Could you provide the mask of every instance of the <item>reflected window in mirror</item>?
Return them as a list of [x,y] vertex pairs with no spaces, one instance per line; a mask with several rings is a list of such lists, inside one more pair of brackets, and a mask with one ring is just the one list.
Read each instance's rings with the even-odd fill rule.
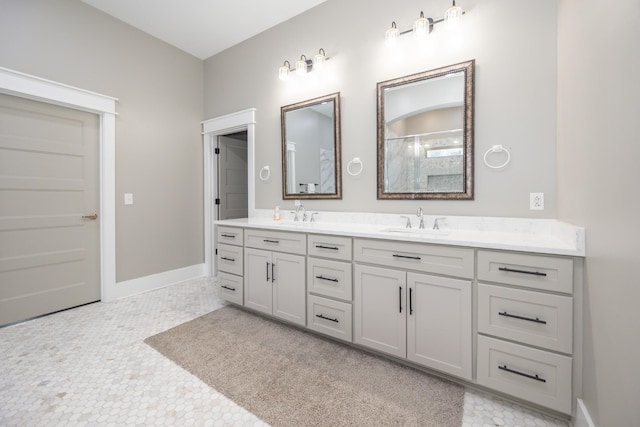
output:
[[340,93],[334,93],[329,95],[281,107],[282,158],[283,168],[283,199],[341,199],[341,159],[340,126]]
[[473,199],[473,122],[474,60],[379,83],[377,87],[378,129],[377,155],[378,159],[378,199],[447,199],[468,200]]

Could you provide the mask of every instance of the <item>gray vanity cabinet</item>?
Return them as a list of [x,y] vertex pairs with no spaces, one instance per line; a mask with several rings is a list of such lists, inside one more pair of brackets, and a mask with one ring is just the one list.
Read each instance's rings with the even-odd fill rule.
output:
[[[427,245],[354,239],[354,257],[357,263],[354,268],[354,341],[359,344],[468,380],[472,380],[472,286],[474,253],[472,249],[452,248],[442,248],[442,253],[438,255],[438,249]],[[468,278],[454,278],[408,270],[430,271],[427,266],[433,262],[439,271],[464,271]],[[362,262],[371,262],[370,258],[386,267],[366,265]],[[439,258],[445,261],[440,264]]]
[[243,292],[244,288],[243,269],[243,230],[240,228],[217,226],[217,241],[219,242],[216,253],[219,284],[219,296],[223,299],[239,305],[243,305]]
[[[245,230],[244,266],[244,306],[302,326],[306,326],[306,317],[305,256],[281,252],[276,250],[294,251],[300,243],[304,249],[306,242],[306,236],[302,234],[268,232],[257,230]],[[251,244],[260,248],[246,247]],[[271,250],[261,248],[273,248]]]

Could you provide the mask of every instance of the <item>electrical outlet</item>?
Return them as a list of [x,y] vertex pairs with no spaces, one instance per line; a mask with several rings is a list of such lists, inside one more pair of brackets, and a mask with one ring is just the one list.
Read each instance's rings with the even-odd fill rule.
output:
[[125,193],[124,196],[124,204],[127,205],[132,205],[133,203],[133,194],[131,193]]
[[530,193],[530,210],[544,210],[544,193]]

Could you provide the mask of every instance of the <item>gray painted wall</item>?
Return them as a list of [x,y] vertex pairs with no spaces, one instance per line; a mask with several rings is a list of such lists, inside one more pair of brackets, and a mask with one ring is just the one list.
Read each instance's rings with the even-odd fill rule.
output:
[[586,3],[579,0],[560,0],[559,7],[558,95],[558,215],[560,219],[585,226],[587,234],[586,280],[584,308],[584,347],[583,390],[585,403],[598,426],[637,426],[640,422],[640,369],[637,364],[640,359],[640,313],[638,306],[640,300],[638,243],[640,239],[640,198],[636,193],[640,180],[638,130],[640,87],[637,76],[640,65],[638,42],[640,38],[640,3],[636,0],[623,0],[612,3],[606,0],[594,0]]
[[[0,0],[0,66],[119,98],[116,123],[116,246],[117,282],[202,263],[203,259],[202,152],[201,126],[203,98],[202,89],[203,67],[202,61],[145,34],[77,0]],[[134,205],[123,206],[123,193],[134,193]]]
[[[388,2],[384,0],[361,1],[351,0],[330,0],[313,9],[205,61],[205,117],[209,118],[252,107],[256,107],[256,169],[269,164],[274,172],[268,182],[256,179],[256,207],[267,209],[279,204],[286,209],[294,205],[291,201],[283,203],[281,192],[280,107],[337,91],[341,92],[343,170],[351,158],[360,157],[364,163],[364,173],[358,177],[352,177],[343,171],[343,199],[335,201],[305,201],[305,207],[315,210],[390,212],[414,212],[420,205],[429,214],[482,215],[530,217],[556,217],[556,29],[557,5],[555,1],[515,0],[505,4],[504,0],[465,0],[463,6],[468,12],[457,43],[438,25],[426,45],[419,45],[410,35],[402,36],[395,51],[387,49],[383,42],[384,32],[394,19],[401,30],[410,28],[422,9],[426,16],[440,17],[451,4],[450,0]],[[477,60],[475,141],[476,189],[474,201],[376,201],[376,86],[377,82],[472,59]],[[277,71],[285,59],[293,62],[302,54],[313,56],[321,46],[330,58],[321,77],[311,74],[305,83],[295,79],[285,83],[278,80]],[[485,151],[495,144],[503,144],[511,150],[512,162],[506,169],[497,171],[488,168],[481,162]],[[529,193],[533,192],[545,192],[546,211],[529,211]]]

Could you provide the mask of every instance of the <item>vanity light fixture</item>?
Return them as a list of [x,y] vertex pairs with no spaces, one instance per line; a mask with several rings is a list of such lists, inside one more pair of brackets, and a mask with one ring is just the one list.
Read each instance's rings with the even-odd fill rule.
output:
[[391,28],[387,29],[385,33],[385,44],[390,47],[395,46],[400,35],[411,33],[417,39],[425,39],[433,30],[435,25],[444,22],[446,23],[447,27],[454,27],[458,25],[462,15],[466,13],[460,7],[456,6],[455,0],[453,0],[452,6],[446,11],[443,18],[435,20],[429,17],[425,17],[423,11],[420,12],[419,18],[414,21],[412,28],[404,31],[399,31],[396,26],[396,21],[392,22]]
[[320,71],[324,68],[326,61],[330,59],[326,54],[323,48],[320,48],[317,54],[311,59],[307,59],[306,55],[301,55],[299,60],[295,62],[295,68],[292,69],[289,61],[285,60],[283,66],[279,67],[278,75],[280,80],[284,81],[289,80],[292,71],[298,76],[303,76],[314,70]]

